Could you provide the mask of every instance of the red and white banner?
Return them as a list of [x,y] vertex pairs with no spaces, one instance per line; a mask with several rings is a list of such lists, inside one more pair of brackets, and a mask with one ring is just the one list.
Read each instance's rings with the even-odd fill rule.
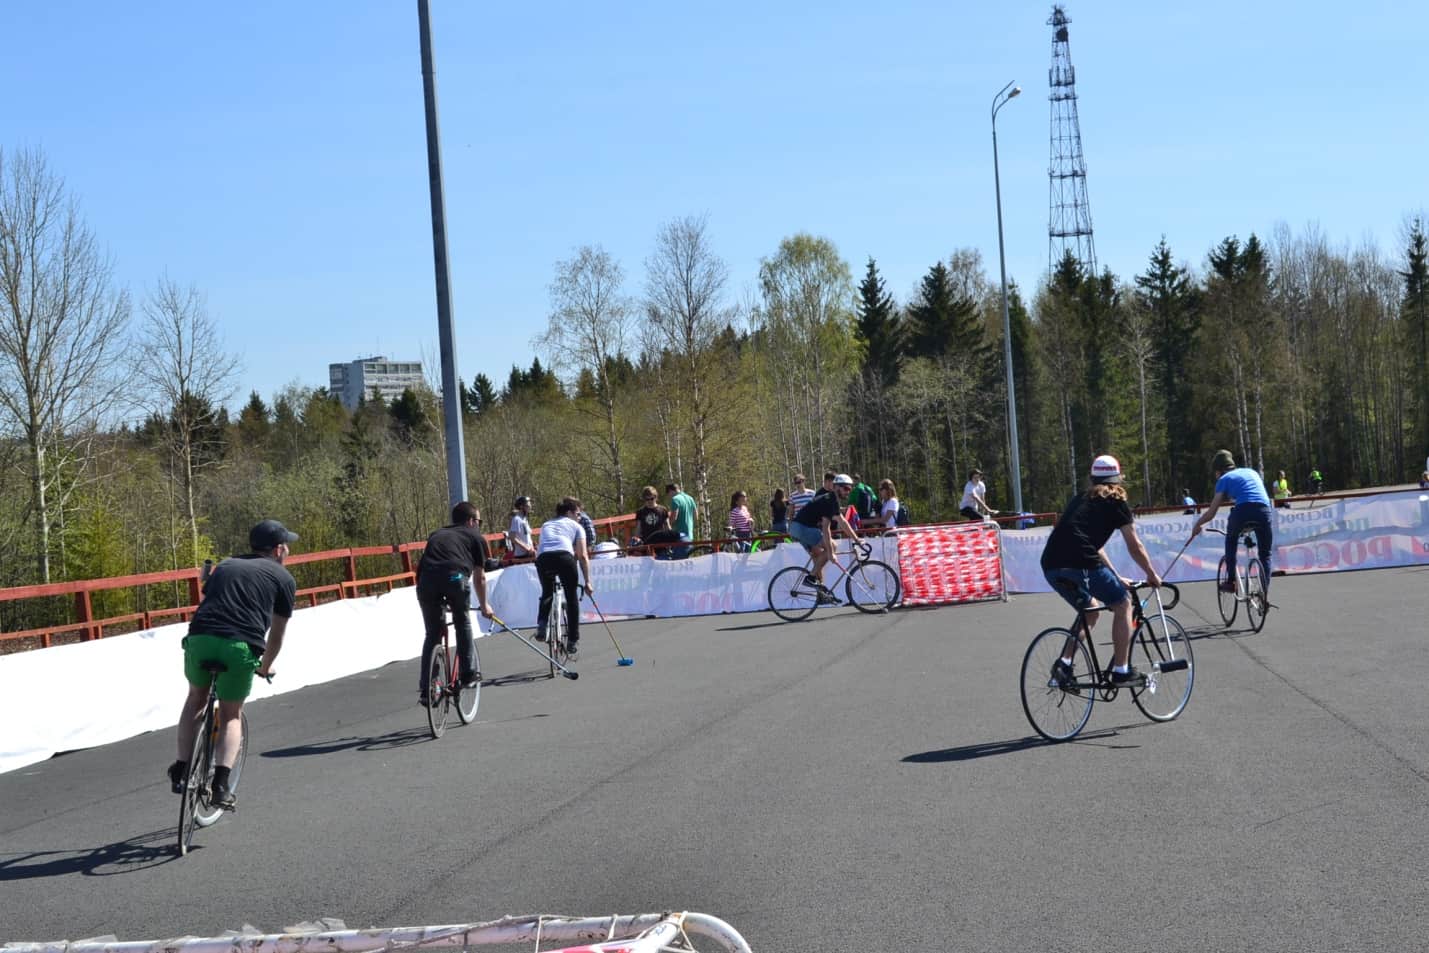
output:
[[[1275,517],[1272,569],[1290,574],[1418,565],[1429,565],[1429,494],[1408,490],[1363,497],[1319,499],[1272,511]],[[1051,528],[1044,527],[1003,533],[1004,561],[1009,592],[1049,592],[1039,561]],[[1195,515],[1161,514],[1137,518],[1137,531],[1157,569],[1167,567],[1188,540]],[[1226,546],[1222,535],[1204,532],[1189,545],[1167,579],[1173,582],[1213,580]],[[1131,559],[1118,532],[1105,547],[1114,566],[1124,576],[1137,577],[1143,573]],[[1228,511],[1225,507],[1208,526],[1224,531]]]
[[907,605],[933,605],[1004,599],[1006,594],[1001,558],[1001,534],[997,525],[990,522],[968,522],[962,523],[910,527],[896,530],[899,573],[902,585],[902,604]]

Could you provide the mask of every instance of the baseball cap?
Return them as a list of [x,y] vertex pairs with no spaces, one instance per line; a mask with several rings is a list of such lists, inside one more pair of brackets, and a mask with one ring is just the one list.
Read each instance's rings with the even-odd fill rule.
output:
[[529,497],[523,495],[516,498],[513,504],[513,508],[518,508],[523,505],[529,504]]
[[280,544],[291,543],[298,540],[298,535],[289,531],[279,520],[265,519],[257,524],[250,530],[249,543],[252,550],[259,551],[274,549]]
[[1117,459],[1110,455],[1104,454],[1095,458],[1091,466],[1090,475],[1093,482],[1100,484],[1117,484],[1122,482],[1122,473],[1120,465]]
[[832,483],[836,486],[848,486],[852,487],[854,484],[852,478],[846,474],[840,473],[835,475]]

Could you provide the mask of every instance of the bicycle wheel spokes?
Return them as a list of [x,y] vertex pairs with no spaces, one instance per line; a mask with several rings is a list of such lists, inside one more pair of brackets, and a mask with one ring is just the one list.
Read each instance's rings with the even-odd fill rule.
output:
[[201,723],[190,754],[188,775],[181,801],[178,831],[178,847],[180,855],[185,855],[189,850],[195,830],[198,826],[198,815],[208,812],[208,786],[210,782],[212,759],[212,733],[214,729],[213,702]]
[[427,715],[430,730],[433,738],[440,738],[445,731],[449,701],[449,676],[444,647],[439,645],[434,648],[428,670],[427,685],[428,700]]
[[1194,663],[1192,647],[1184,628],[1174,618],[1158,613],[1142,620],[1133,634],[1132,661],[1146,678],[1146,686],[1131,691],[1134,702],[1147,717],[1155,721],[1168,721],[1175,718],[1184,710],[1191,694],[1194,678]]
[[[211,735],[210,764],[206,772],[206,781],[203,790],[203,799],[194,815],[197,826],[204,827],[212,826],[223,814],[225,810],[210,803],[207,799],[212,789],[214,769],[217,763],[218,729],[218,719],[215,711],[214,720],[214,729]],[[248,743],[248,725],[246,713],[240,713],[240,738],[238,752],[229,776],[229,789],[236,792],[246,759]]]
[[[1024,656],[1021,675],[1021,696],[1025,714],[1036,733],[1051,741],[1063,741],[1075,737],[1087,723],[1095,700],[1093,685],[1096,676],[1087,647],[1067,629],[1055,628],[1044,631],[1035,637]],[[1062,657],[1069,643],[1074,641],[1072,680],[1058,681],[1053,672],[1054,666]]]
[[1247,600],[1246,605],[1247,619],[1253,631],[1257,633],[1263,629],[1266,618],[1267,608],[1264,584],[1263,568],[1259,558],[1251,557],[1247,565],[1245,579]]
[[1225,586],[1227,582],[1234,584],[1235,580],[1224,555],[1220,561],[1217,573],[1217,597],[1219,611],[1224,624],[1228,627],[1234,623],[1238,607],[1238,593],[1234,590],[1226,591]]
[[775,574],[768,587],[768,600],[771,611],[786,621],[800,621],[812,614],[818,603],[818,594],[814,587],[805,581],[806,571],[803,567],[788,567]]
[[479,705],[481,682],[479,657],[476,653],[475,645],[473,645],[473,671],[476,677],[475,684],[470,687],[461,686],[458,682],[455,696],[457,713],[462,724],[470,724],[474,721]]
[[847,601],[861,611],[872,613],[883,612],[895,605],[901,593],[901,587],[898,575],[890,566],[878,560],[869,560],[855,565],[847,575],[845,586]]

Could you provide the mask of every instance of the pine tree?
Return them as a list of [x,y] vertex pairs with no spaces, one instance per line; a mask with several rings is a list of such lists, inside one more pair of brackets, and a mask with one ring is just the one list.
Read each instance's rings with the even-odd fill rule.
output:
[[[1412,222],[1406,255],[1408,269],[1398,273],[1404,282],[1404,295],[1401,310],[1407,352],[1413,356],[1410,368],[1410,404],[1416,413],[1414,434],[1418,451],[1429,453],[1429,242],[1426,238],[1423,220],[1417,218]],[[1410,456],[1415,464],[1414,469],[1418,470],[1418,452]]]
[[1157,363],[1165,416],[1163,420],[1167,453],[1165,476],[1168,488],[1174,493],[1205,468],[1196,464],[1196,444],[1192,413],[1191,392],[1193,347],[1199,323],[1196,290],[1186,270],[1177,265],[1164,236],[1150,255],[1147,271],[1135,277],[1139,302],[1152,314],[1158,348]]
[[956,295],[947,265],[939,260],[921,281],[919,299],[908,307],[909,338],[906,353],[913,357],[937,357],[955,355],[980,364],[988,357],[989,347],[982,334],[976,315],[976,302]]
[[877,268],[876,261],[870,256],[865,277],[858,287],[855,308],[857,335],[864,348],[863,367],[864,374],[875,373],[879,382],[885,388],[896,382],[899,355],[902,348],[903,327],[893,297],[886,290],[885,283]]

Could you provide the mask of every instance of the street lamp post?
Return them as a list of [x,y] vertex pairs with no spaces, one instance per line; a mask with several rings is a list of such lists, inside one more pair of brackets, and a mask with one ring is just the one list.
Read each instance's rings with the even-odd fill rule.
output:
[[1004,339],[1004,352],[1008,409],[1008,426],[1010,446],[1010,457],[1014,510],[1020,515],[1023,511],[1019,442],[1017,428],[1016,406],[1005,261],[996,132],[996,120],[998,111],[1009,101],[1020,94],[1021,88],[1014,85],[1015,81],[1005,85],[994,98],[991,112],[998,233]]

